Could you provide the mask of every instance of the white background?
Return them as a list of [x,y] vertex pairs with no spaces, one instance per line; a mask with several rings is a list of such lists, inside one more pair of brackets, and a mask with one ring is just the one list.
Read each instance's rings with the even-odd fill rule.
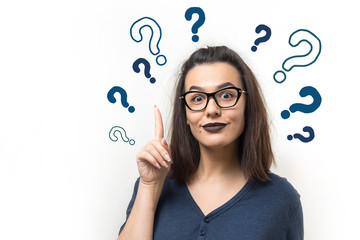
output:
[[[317,240],[359,239],[358,229],[360,209],[359,184],[359,116],[358,112],[359,92],[358,56],[359,52],[358,8],[355,1],[217,1],[140,1],[126,2],[105,0],[101,1],[70,0],[64,1],[13,1],[0,3],[0,212],[0,239],[73,240],[93,240],[116,239],[118,231],[125,218],[125,211],[131,196],[134,182],[138,175],[135,159],[138,150],[154,137],[153,105],[158,105],[168,128],[173,85],[181,62],[196,48],[208,45],[226,44],[239,52],[254,71],[264,92],[271,119],[277,165],[273,171],[289,180],[301,195],[305,224],[305,239]],[[283,84],[276,84],[272,77],[286,58],[307,52],[306,44],[293,49],[288,43],[289,36],[298,29],[308,29],[321,39],[322,51],[317,61],[309,67],[292,69]],[[154,18],[161,27],[163,35],[159,48],[169,61],[163,66],[158,66],[148,48],[149,37],[139,44],[130,38],[130,26],[137,20],[146,16]],[[322,104],[314,113],[293,113],[287,121],[280,117],[280,112],[294,103],[310,103],[311,99],[301,98],[298,93],[303,86],[314,86],[322,96]],[[196,6],[201,7],[206,15],[205,23],[199,30],[200,42],[191,42],[191,27],[197,19],[186,21],[184,15],[187,8]],[[129,103],[137,109],[132,114],[118,102],[112,105],[107,99],[107,92],[114,86],[120,86],[126,90]],[[152,85],[142,74],[132,71],[133,62],[140,57],[146,58],[151,66],[151,73],[158,81]],[[271,27],[272,35],[267,42],[260,44],[256,53],[250,50],[255,40],[264,34],[256,34],[255,29],[260,23]],[[108,135],[113,125],[125,128],[128,137],[137,141],[133,146],[121,140],[112,143]],[[302,133],[303,126],[312,126],[316,135],[312,142],[303,143],[297,139],[290,141],[286,139],[287,134]],[[151,33],[144,29],[144,37]]]

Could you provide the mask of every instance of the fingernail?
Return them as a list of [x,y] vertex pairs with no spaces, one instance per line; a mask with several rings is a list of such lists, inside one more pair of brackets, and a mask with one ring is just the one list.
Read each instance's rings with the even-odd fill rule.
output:
[[163,166],[166,166],[164,167],[168,168],[168,164],[164,161],[162,161]]
[[171,162],[171,159],[169,155],[167,154],[166,153],[164,157],[166,161],[167,160],[169,162]]
[[161,169],[161,165],[160,167],[159,163],[156,163],[156,167],[159,169]]

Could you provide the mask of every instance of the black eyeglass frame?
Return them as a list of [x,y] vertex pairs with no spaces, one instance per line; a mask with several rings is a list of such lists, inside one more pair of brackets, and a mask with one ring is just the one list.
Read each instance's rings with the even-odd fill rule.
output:
[[[226,87],[211,93],[208,93],[200,91],[190,91],[186,92],[179,97],[179,99],[183,100],[183,101],[188,108],[193,111],[200,111],[204,110],[207,106],[211,96],[212,96],[214,100],[218,107],[223,108],[229,108],[235,106],[243,93],[245,93],[246,95],[247,92],[239,88],[235,87]],[[236,89],[238,92],[239,93],[235,102],[233,105],[225,107],[220,106],[216,99],[215,94],[216,94],[221,91],[225,90],[228,89]],[[185,96],[190,93],[198,93],[205,94],[207,97],[207,101],[205,105],[202,109],[196,110],[191,109],[187,103],[185,99]]]

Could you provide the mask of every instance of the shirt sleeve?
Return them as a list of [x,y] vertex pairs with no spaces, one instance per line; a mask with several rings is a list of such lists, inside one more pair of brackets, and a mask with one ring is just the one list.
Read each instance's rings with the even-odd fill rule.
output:
[[124,227],[126,223],[131,212],[132,208],[134,204],[137,193],[140,178],[138,178],[135,183],[132,197],[128,205],[126,213],[126,220],[120,228],[118,235],[120,235],[120,234]]
[[300,198],[296,207],[292,213],[290,217],[287,234],[286,240],[303,240],[304,238],[303,216],[302,208],[300,200]]

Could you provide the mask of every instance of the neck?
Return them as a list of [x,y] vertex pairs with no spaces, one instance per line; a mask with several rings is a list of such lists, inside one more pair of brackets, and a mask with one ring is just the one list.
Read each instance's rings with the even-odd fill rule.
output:
[[209,148],[200,145],[200,160],[198,168],[195,174],[196,177],[205,180],[216,180],[220,178],[231,178],[235,176],[239,176],[242,172],[239,160],[238,159],[237,144],[231,144],[231,145],[220,149],[216,148]]

